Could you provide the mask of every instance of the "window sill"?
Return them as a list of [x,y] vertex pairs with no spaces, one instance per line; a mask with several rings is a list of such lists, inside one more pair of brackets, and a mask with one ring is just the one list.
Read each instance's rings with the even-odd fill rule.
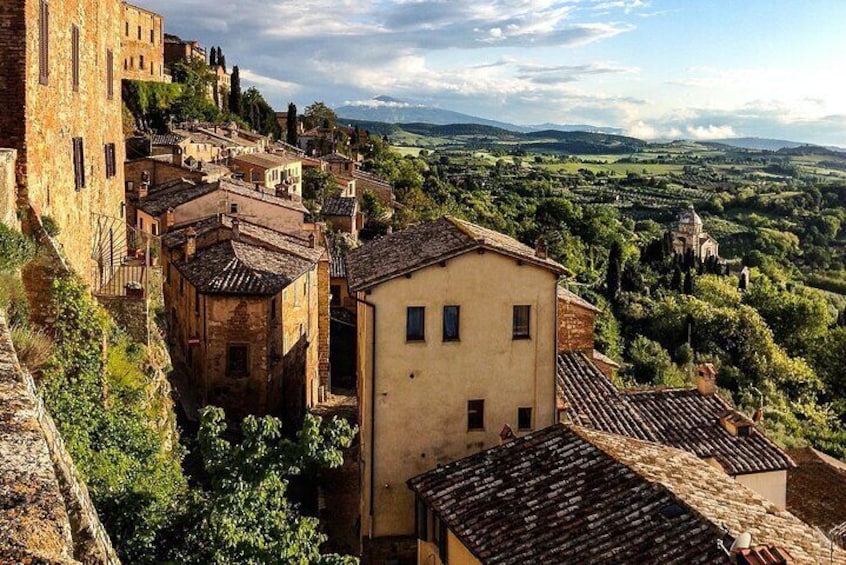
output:
[[480,432],[485,432],[485,429],[483,428],[472,428],[467,430],[467,433]]
[[407,338],[406,340],[406,344],[424,344],[426,343],[425,339],[411,339]]
[[512,336],[512,340],[515,341],[524,341],[531,340],[531,336],[529,335],[525,335],[527,336]]
[[441,341],[444,343],[460,343],[461,339],[459,338],[445,338]]

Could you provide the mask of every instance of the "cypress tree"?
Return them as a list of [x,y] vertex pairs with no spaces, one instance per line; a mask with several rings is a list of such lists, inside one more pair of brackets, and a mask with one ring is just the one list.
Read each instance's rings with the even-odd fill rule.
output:
[[684,284],[684,294],[688,295],[692,295],[693,293],[694,282],[693,277],[691,270],[687,270],[685,273]]
[[217,65],[217,51],[215,47],[213,46],[210,51],[209,56],[209,66],[213,68]]
[[239,69],[237,65],[233,67],[231,78],[231,88],[229,98],[229,110],[234,114],[240,116],[242,115],[243,96],[241,89]]
[[298,138],[297,125],[297,106],[293,103],[289,103],[286,120],[286,142],[290,145],[296,146]]
[[619,242],[614,241],[611,246],[609,252],[608,266],[606,276],[606,286],[607,296],[609,300],[614,301],[619,293],[621,288],[622,262],[622,248]]
[[671,285],[671,290],[678,291],[680,292],[682,288],[682,276],[681,271],[678,265],[675,265],[672,278]]

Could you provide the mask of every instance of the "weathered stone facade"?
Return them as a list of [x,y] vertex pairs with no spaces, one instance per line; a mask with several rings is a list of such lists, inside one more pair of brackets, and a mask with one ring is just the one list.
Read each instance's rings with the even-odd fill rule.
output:
[[570,352],[579,351],[591,356],[594,348],[594,326],[597,309],[577,296],[563,289],[559,289],[558,298],[558,352]]
[[0,455],[0,497],[3,501],[0,510],[0,554],[3,558],[13,557],[12,563],[84,563],[110,565],[119,565],[119,561],[91,501],[86,487],[66,449],[55,425],[38,394],[32,377],[19,365],[5,321],[0,314]]
[[[0,116],[0,146],[17,149],[18,207],[30,202],[39,215],[51,215],[62,230],[58,239],[74,269],[90,280],[95,271],[91,255],[95,234],[92,213],[119,217],[123,195],[123,169],[118,165],[124,161],[119,70],[121,7],[119,2],[94,0],[69,0],[47,3],[47,26],[38,25],[44,12],[41,0],[0,0],[0,62],[4,70],[4,80],[0,82],[0,102],[5,110]],[[46,43],[42,44],[42,31],[46,31]]]
[[123,26],[121,35],[122,59],[123,70],[121,75],[125,79],[160,82],[169,82],[169,75],[165,75],[164,58],[164,18],[160,15],[145,9],[122,2]]

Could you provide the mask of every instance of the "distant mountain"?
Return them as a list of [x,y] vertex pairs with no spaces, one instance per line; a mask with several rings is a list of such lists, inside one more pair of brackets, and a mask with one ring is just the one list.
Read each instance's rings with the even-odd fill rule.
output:
[[786,148],[793,149],[807,145],[806,143],[775,139],[750,137],[741,137],[739,138],[732,138],[711,140],[711,142],[738,148],[758,150],[775,151]]
[[369,100],[350,103],[334,108],[340,119],[390,123],[417,123],[439,125],[468,124],[476,124],[494,127],[514,132],[524,133],[548,130],[571,132],[576,131],[611,134],[623,134],[623,129],[579,124],[567,125],[547,123],[536,125],[519,125],[488,119],[418,103],[403,100],[388,96],[382,95]]

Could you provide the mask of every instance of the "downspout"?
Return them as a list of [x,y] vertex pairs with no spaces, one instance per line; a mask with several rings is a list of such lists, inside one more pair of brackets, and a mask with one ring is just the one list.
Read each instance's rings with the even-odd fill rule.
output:
[[374,464],[375,450],[374,444],[375,438],[375,401],[376,397],[375,388],[376,364],[376,305],[355,295],[353,297],[356,302],[372,308],[373,316],[373,334],[371,342],[371,366],[370,411],[370,429],[369,462],[370,466],[369,473],[370,492],[369,493],[369,517],[368,534],[371,539],[373,538],[373,511],[375,496],[375,468]]

